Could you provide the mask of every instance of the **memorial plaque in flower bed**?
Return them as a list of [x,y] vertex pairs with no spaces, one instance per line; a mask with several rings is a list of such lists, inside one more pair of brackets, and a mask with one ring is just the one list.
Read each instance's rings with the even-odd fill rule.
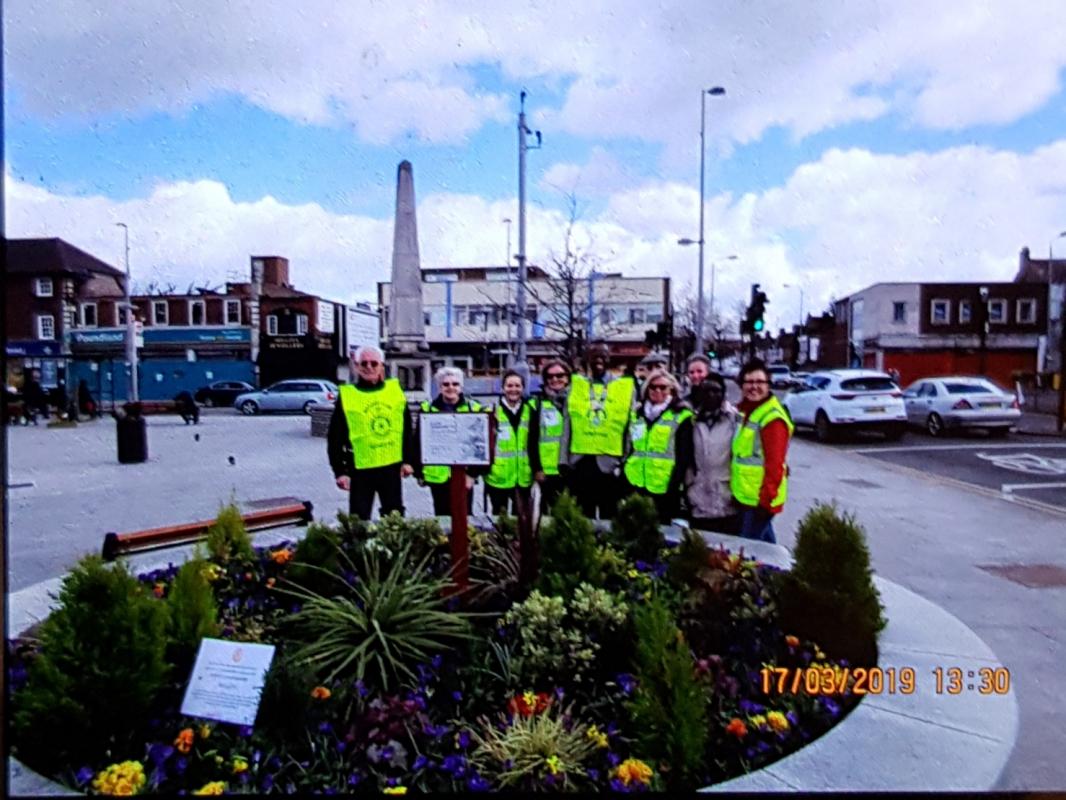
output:
[[256,719],[262,690],[275,650],[273,645],[236,642],[205,638],[201,642],[180,711],[188,716],[241,725],[252,725]]

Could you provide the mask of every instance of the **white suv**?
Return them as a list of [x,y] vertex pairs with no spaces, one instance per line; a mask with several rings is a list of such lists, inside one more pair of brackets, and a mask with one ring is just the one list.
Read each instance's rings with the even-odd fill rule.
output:
[[906,430],[907,415],[901,391],[889,375],[877,371],[858,369],[841,369],[815,372],[806,379],[806,383],[785,396],[782,402],[796,426],[812,426],[819,441],[831,441],[836,433],[842,429],[881,431],[890,440],[898,440]]

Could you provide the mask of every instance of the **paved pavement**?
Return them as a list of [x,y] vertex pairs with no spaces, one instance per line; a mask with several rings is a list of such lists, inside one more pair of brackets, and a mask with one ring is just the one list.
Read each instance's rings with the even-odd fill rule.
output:
[[[776,525],[781,543],[791,548],[798,519],[815,501],[836,500],[866,527],[875,572],[938,604],[973,629],[1009,669],[1020,707],[1020,736],[997,788],[1012,790],[1049,790],[1066,788],[1066,737],[1060,720],[1066,717],[1066,553],[1063,517],[1046,510],[1012,503],[991,494],[840,447],[825,447],[801,438],[794,443],[790,459],[793,472],[790,501]],[[347,504],[345,496],[334,488],[322,439],[310,438],[308,417],[244,417],[221,411],[203,415],[200,426],[184,426],[178,418],[152,417],[149,421],[149,461],[141,466],[116,463],[114,423],[105,419],[71,429],[15,428],[9,431],[9,478],[12,488],[9,494],[9,592],[61,574],[84,552],[98,552],[104,534],[209,517],[232,496],[241,503],[292,496],[313,501],[317,519],[328,519]],[[425,514],[430,510],[429,492],[408,481],[405,492],[411,513]]]

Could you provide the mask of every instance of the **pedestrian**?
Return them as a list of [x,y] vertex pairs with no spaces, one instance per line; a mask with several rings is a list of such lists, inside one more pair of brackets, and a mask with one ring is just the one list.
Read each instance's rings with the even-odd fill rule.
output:
[[538,430],[532,423],[535,406],[525,397],[525,382],[521,374],[514,370],[506,370],[501,379],[502,392],[493,412],[495,441],[493,462],[485,480],[487,493],[491,503],[493,516],[503,513],[517,514],[519,501],[527,509],[531,494],[533,467],[539,471]]
[[38,425],[37,417],[38,413],[47,421],[49,417],[48,397],[41,384],[39,371],[33,370],[24,384],[23,391],[24,411],[27,421]]
[[635,380],[630,377],[613,375],[608,371],[609,357],[607,348],[601,344],[589,348],[586,358],[588,375],[573,374],[567,405],[570,427],[569,460],[573,468],[572,485],[575,497],[585,516],[593,520],[598,512],[600,519],[610,520],[616,512],[620,493],[619,476],[626,432],[635,396]]
[[542,385],[540,393],[532,399],[533,413],[531,428],[537,431],[537,446],[530,446],[530,458],[533,477],[540,489],[539,509],[542,515],[547,514],[568,481],[570,470],[568,460],[570,429],[567,402],[570,387],[571,369],[563,360],[551,359],[544,364],[541,371]]
[[685,396],[687,400],[693,389],[705,380],[712,370],[712,366],[710,358],[701,353],[690,355],[686,362],[686,376],[687,390]]
[[403,391],[395,378],[385,379],[384,355],[378,347],[362,346],[350,354],[350,371],[357,381],[342,386],[331,417],[327,437],[328,457],[339,489],[349,492],[349,513],[363,520],[370,520],[375,494],[380,502],[380,514],[384,516],[394,511],[404,514],[401,479],[412,474],[416,453],[412,420]]
[[666,369],[656,369],[649,374],[642,392],[641,403],[631,413],[629,428],[629,451],[624,461],[623,474],[631,491],[651,497],[655,504],[660,522],[667,524],[680,513],[680,501],[684,477],[692,461],[692,412],[679,398],[680,388],[675,378]]
[[666,369],[668,365],[668,359],[664,354],[658,353],[648,353],[638,364],[635,370],[636,390],[638,393],[642,391],[643,386],[649,374],[656,369]]
[[[432,402],[423,401],[421,405],[421,413],[468,413],[484,411],[484,407],[476,400],[466,398],[463,392],[464,374],[460,368],[447,366],[437,370],[434,380],[438,387],[439,392]],[[432,495],[435,516],[451,516],[450,487],[451,467],[446,465],[423,465],[420,455],[417,461],[416,475],[420,485],[428,485]],[[466,467],[467,513],[472,513],[473,495],[473,488],[476,478],[484,471],[474,467]]]
[[726,385],[724,377],[713,371],[706,379],[693,388],[688,398],[694,412],[692,427],[692,462],[685,477],[685,493],[690,524],[693,528],[730,534],[740,534],[738,509],[730,488],[732,452],[732,442],[737,428],[738,412],[726,399]]
[[96,404],[93,397],[87,381],[83,378],[79,382],[77,389],[77,397],[79,413],[84,414],[90,418],[97,416]]
[[183,390],[176,395],[174,399],[176,408],[186,425],[193,423],[198,424],[199,420],[199,409],[192,394],[187,390]]
[[752,359],[741,368],[737,379],[743,393],[738,409],[742,416],[732,443],[731,489],[741,513],[741,537],[776,542],[772,524],[773,516],[781,511],[787,498],[788,470],[786,461],[788,446],[794,427],[786,412],[772,392],[767,367],[761,359]]

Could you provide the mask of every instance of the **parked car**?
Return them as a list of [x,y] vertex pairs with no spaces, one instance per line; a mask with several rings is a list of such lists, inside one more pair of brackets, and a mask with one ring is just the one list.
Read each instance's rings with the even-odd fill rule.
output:
[[936,376],[917,380],[904,391],[903,396],[909,423],[922,427],[932,436],[941,436],[954,429],[965,428],[986,429],[989,435],[1004,436],[1021,419],[1021,411],[1016,397],[986,378],[966,376]]
[[806,384],[807,380],[812,373],[803,371],[796,371],[791,373],[791,387],[794,389]]
[[338,388],[334,383],[321,379],[288,379],[276,383],[264,389],[245,393],[235,398],[233,405],[244,414],[251,415],[267,411],[294,411],[310,414],[312,406],[317,402],[334,402],[338,394]]
[[789,388],[792,384],[791,370],[786,364],[770,364],[767,368],[768,374],[773,388]]
[[253,391],[255,387],[245,381],[231,380],[221,380],[197,389],[194,395],[195,402],[208,406],[231,406],[238,395]]
[[795,425],[812,427],[819,441],[831,441],[839,431],[846,429],[882,432],[888,440],[898,440],[906,430],[907,417],[901,391],[889,375],[882,372],[862,369],[840,369],[815,372],[808,377],[807,382],[786,395],[782,402]]

